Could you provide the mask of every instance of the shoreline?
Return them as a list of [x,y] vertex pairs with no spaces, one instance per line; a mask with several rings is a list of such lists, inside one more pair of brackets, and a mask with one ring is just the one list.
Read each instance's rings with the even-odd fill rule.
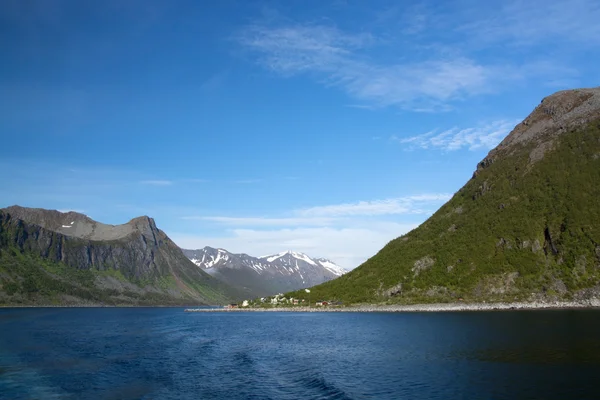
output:
[[246,308],[186,308],[183,312],[301,312],[386,312],[390,313],[403,312],[446,312],[469,311],[500,311],[562,309],[600,309],[600,299],[592,299],[583,301],[573,301],[567,302],[563,301],[549,302],[522,302],[508,303],[504,302],[494,303],[446,303],[426,304],[404,305],[365,305],[342,307],[330,307],[326,306],[304,307]]

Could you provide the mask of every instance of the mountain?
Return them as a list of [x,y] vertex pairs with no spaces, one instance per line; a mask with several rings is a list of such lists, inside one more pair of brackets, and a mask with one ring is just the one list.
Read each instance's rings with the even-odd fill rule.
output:
[[165,233],[157,228],[153,219],[148,217],[136,218],[123,225],[108,225],[97,222],[82,214],[73,212],[63,213],[57,211],[13,206],[0,210],[0,304],[129,304],[133,305],[208,304],[223,303],[237,294],[234,290],[197,268],[168,237]]
[[313,259],[302,253],[288,251],[274,255],[259,257],[253,257],[246,254],[234,254],[222,249],[204,247],[203,249],[193,250],[183,250],[184,254],[195,264],[211,275],[226,283],[243,291],[250,298],[275,294],[281,292],[289,291],[316,285],[338,277],[347,272],[343,268],[326,259]]
[[[366,302],[416,303],[421,302],[468,301],[582,299],[600,297],[600,88],[562,91],[547,97],[494,149],[479,163],[473,176],[454,196],[422,225],[405,235],[393,240],[374,256],[354,270],[333,281],[315,287],[312,291],[313,298],[336,299],[349,303]],[[302,291],[291,296],[303,297]]]

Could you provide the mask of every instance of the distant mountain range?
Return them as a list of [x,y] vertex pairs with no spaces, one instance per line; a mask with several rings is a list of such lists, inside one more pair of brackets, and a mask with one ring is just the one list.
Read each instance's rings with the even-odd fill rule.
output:
[[217,249],[210,247],[206,247],[196,250],[183,250],[184,254],[196,265],[214,277],[233,287],[240,289],[250,297],[264,296],[313,286],[337,278],[348,271],[329,260],[320,258],[315,260],[303,253],[288,251],[277,254],[259,257],[255,257],[244,254],[234,254],[222,249]]
[[191,262],[163,231],[157,228],[153,219],[148,217],[139,217],[121,225],[107,225],[93,220],[85,215],[74,212],[62,213],[57,211],[13,206],[0,210],[0,305],[158,305],[193,304],[222,304],[241,295],[230,287],[206,273]]

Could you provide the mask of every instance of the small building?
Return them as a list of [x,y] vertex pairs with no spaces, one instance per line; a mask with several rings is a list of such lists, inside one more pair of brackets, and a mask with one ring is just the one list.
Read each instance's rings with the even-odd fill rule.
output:
[[243,300],[242,307],[248,307],[249,305],[249,301],[247,300]]
[[293,299],[293,303],[294,305],[298,305],[299,304],[299,300],[297,299]]
[[238,308],[238,304],[230,304],[226,306],[226,308],[231,309]]

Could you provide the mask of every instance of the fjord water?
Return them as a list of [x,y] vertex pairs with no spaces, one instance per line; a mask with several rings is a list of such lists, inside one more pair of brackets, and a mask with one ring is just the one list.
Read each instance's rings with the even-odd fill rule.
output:
[[599,398],[597,381],[600,376],[600,311],[586,310],[430,313],[186,313],[183,309],[130,308],[122,309],[0,309],[0,399],[311,399],[517,399],[521,398],[566,399]]

